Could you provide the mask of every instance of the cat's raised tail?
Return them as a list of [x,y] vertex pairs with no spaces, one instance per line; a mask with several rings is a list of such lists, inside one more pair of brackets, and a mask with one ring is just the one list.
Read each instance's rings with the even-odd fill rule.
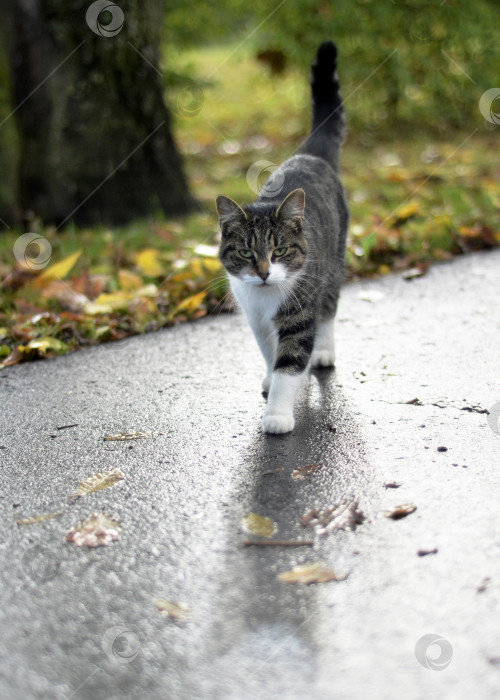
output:
[[313,115],[311,133],[300,152],[320,157],[327,160],[337,171],[341,148],[345,133],[345,116],[337,72],[337,49],[333,41],[326,41],[320,45],[312,69],[311,82]]

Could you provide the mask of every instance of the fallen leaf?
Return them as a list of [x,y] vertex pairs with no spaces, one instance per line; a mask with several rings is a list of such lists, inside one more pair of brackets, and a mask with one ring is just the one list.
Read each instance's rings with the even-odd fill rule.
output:
[[118,273],[118,277],[120,288],[125,291],[133,291],[139,289],[143,286],[143,281],[141,277],[135,273],[125,269],[121,269]]
[[242,518],[241,523],[243,529],[252,534],[258,535],[262,537],[269,538],[275,533],[277,529],[275,524],[271,518],[250,512],[248,513]]
[[313,464],[306,465],[302,467],[299,467],[293,470],[292,474],[292,478],[296,480],[304,479],[307,476],[313,473],[319,471],[323,466],[322,462],[321,463]]
[[405,221],[419,213],[418,205],[414,202],[410,202],[407,204],[399,207],[396,211],[394,215],[394,221],[395,225],[396,225]]
[[30,341],[26,346],[27,348],[31,350],[35,349],[44,354],[48,351],[59,352],[64,352],[67,350],[67,346],[61,341],[55,338],[51,337],[42,337]]
[[405,402],[406,404],[411,405],[419,406],[423,406],[423,404],[418,398],[414,398]]
[[104,441],[120,441],[133,440],[153,437],[153,433],[143,432],[138,432],[132,433],[124,433],[109,435],[104,436]]
[[303,526],[315,529],[317,535],[321,535],[328,534],[336,530],[353,530],[365,520],[364,514],[358,509],[358,501],[348,501],[328,508],[323,510],[314,509],[302,516],[299,521]]
[[21,350],[17,347],[12,350],[12,352],[3,361],[0,365],[0,369],[4,367],[10,366],[14,365],[18,363],[23,359],[23,355]]
[[32,524],[40,522],[60,516],[62,513],[58,512],[56,513],[52,513],[35,516],[30,518],[20,519],[16,521],[18,525],[25,525]]
[[200,305],[203,301],[207,293],[208,292],[204,291],[189,297],[181,302],[172,312],[170,316],[173,317],[180,311],[184,311],[188,313],[193,313]]
[[156,599],[155,604],[159,612],[163,615],[173,620],[184,621],[190,617],[191,613],[191,609],[186,604],[177,602],[158,599]]
[[38,276],[34,282],[35,287],[39,287],[44,286],[47,282],[58,279],[64,279],[75,264],[80,256],[82,251],[77,251],[60,261],[48,267],[43,273]]
[[157,277],[162,275],[164,270],[159,258],[159,251],[152,248],[141,250],[135,257],[136,265],[143,274],[150,277]]
[[92,493],[103,490],[112,486],[126,477],[118,467],[110,471],[105,471],[100,473],[96,473],[86,478],[79,484],[78,493],[72,495],[72,497],[80,497]]
[[387,482],[383,484],[386,489],[388,488],[395,489],[400,487],[402,485],[396,482]]
[[394,507],[391,511],[384,511],[383,514],[385,517],[390,518],[394,520],[398,520],[403,518],[414,512],[417,508],[417,506],[410,504],[403,504]]
[[119,523],[106,514],[94,512],[89,519],[84,520],[67,534],[66,541],[72,542],[77,546],[85,546],[92,548],[103,546],[107,546],[118,539],[121,527]]
[[286,583],[302,583],[306,585],[314,583],[323,583],[331,581],[342,581],[346,579],[347,575],[337,576],[333,569],[327,569],[319,562],[294,567],[291,571],[284,572],[278,575],[278,579]]

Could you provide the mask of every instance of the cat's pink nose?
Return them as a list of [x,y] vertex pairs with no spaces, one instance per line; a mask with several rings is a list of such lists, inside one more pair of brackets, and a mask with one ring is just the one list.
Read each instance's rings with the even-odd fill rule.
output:
[[269,277],[270,273],[268,272],[258,272],[259,277],[264,281]]

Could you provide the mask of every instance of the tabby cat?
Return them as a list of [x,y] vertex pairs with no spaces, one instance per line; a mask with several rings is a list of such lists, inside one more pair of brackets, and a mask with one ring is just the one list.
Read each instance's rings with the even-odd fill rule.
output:
[[295,423],[293,410],[296,394],[309,367],[334,367],[334,321],[340,289],[345,273],[345,250],[349,213],[343,188],[338,175],[338,163],[345,130],[345,118],[336,70],[337,50],[332,41],[320,45],[312,70],[313,119],[311,132],[299,154],[288,159],[273,173],[261,190],[255,203],[242,207],[226,196],[216,197],[222,235],[220,258],[227,272],[233,294],[246,315],[267,364],[267,374],[263,381],[263,391],[269,395],[263,419],[264,430],[269,433],[286,433],[293,430]]

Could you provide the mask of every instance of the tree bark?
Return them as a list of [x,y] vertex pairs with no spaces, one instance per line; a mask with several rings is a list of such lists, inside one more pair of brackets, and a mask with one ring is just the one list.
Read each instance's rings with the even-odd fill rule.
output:
[[[171,131],[171,118],[163,100],[162,78],[159,69],[164,0],[123,0],[115,15],[105,10],[94,10],[96,21],[89,20],[88,9],[92,3],[87,0],[10,0],[7,4],[11,82],[21,147],[19,180],[20,204],[24,210],[31,210],[45,222],[53,222],[60,226],[66,222],[120,224],[151,213],[160,205],[167,216],[185,214],[197,205],[188,189],[181,162]],[[122,8],[123,28],[115,30]]]

